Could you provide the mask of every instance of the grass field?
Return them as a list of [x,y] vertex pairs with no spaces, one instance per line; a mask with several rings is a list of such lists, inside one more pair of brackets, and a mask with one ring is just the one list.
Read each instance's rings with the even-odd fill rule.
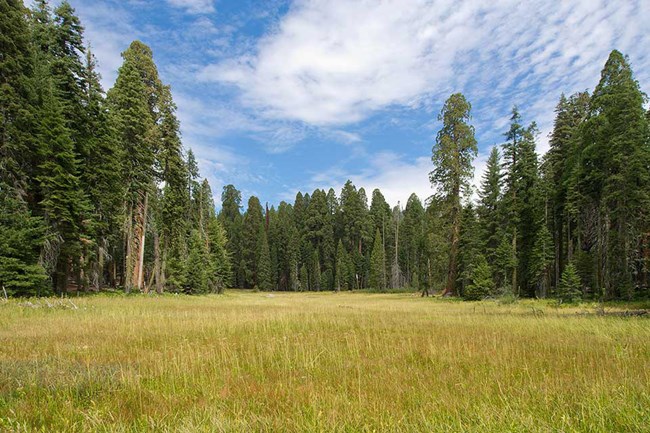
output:
[[650,431],[650,320],[643,318],[603,317],[586,308],[558,308],[535,301],[504,305],[492,302],[472,303],[420,298],[409,294],[255,293],[231,291],[224,295],[201,297],[98,296],[73,299],[74,304],[61,300],[0,302],[0,431],[197,432],[326,432],[424,432],[445,431],[509,432],[637,432]]

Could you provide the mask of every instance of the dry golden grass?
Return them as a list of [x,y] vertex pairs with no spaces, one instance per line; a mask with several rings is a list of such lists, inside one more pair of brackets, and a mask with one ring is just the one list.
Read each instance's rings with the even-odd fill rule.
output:
[[315,432],[510,431],[533,432],[633,432],[650,431],[650,319],[575,314],[582,309],[557,309],[537,301],[502,306],[492,302],[466,303],[421,298],[407,294],[255,293],[231,291],[221,296],[108,297],[102,296],[73,299],[77,309],[67,302],[48,300],[55,308],[32,308],[14,300],[0,305],[0,431],[201,432]]

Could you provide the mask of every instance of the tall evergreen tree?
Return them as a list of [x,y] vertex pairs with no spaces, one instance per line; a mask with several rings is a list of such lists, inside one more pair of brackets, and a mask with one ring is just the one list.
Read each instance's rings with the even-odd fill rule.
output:
[[495,261],[495,254],[502,237],[501,223],[499,215],[500,210],[499,206],[501,199],[501,173],[500,158],[498,147],[494,146],[491,151],[487,163],[486,170],[483,175],[479,193],[480,201],[478,209],[479,222],[482,240],[485,246],[485,256],[489,264],[494,265]]
[[535,194],[535,190],[537,179],[537,157],[535,151],[535,136],[538,130],[534,122],[527,127],[521,125],[522,120],[518,108],[514,107],[512,113],[509,131],[505,134],[506,141],[503,145],[503,163],[505,179],[505,189],[502,209],[507,233],[511,241],[511,263],[518,263],[513,267],[510,279],[513,294],[520,295],[523,287],[525,294],[531,294],[528,279],[528,268],[537,234],[539,219],[537,213],[540,205]]
[[555,247],[554,287],[559,285],[560,276],[565,264],[572,259],[576,247],[579,216],[585,213],[577,186],[580,177],[582,148],[580,128],[587,116],[590,98],[588,92],[579,92],[567,98],[562,94],[555,111],[556,115],[549,142],[550,148],[545,157],[550,179],[553,185],[550,199],[551,213],[550,217],[553,230],[552,235]]
[[32,85],[34,70],[32,47],[29,30],[26,19],[26,11],[21,0],[5,0],[0,2],[0,68],[0,182],[4,187],[13,189],[23,198],[27,199],[30,179],[32,171],[30,166],[33,158],[32,143],[35,126]]
[[442,295],[455,294],[458,271],[458,259],[461,222],[461,193],[469,188],[469,180],[473,173],[472,159],[477,155],[477,148],[473,126],[469,125],[471,105],[462,94],[458,93],[450,96],[445,103],[438,119],[444,123],[437,136],[436,143],[433,148],[433,154],[432,158],[434,169],[430,174],[430,179],[433,185],[439,188],[438,194],[445,199],[449,207],[451,225],[449,237],[451,246],[450,251],[447,282]]
[[426,240],[426,228],[425,211],[419,198],[416,194],[411,194],[404,209],[400,227],[400,236],[398,248],[401,249],[401,269],[405,272],[407,283],[412,284],[411,278],[416,274],[419,280],[424,276],[421,274],[425,267],[422,262]]
[[89,206],[85,195],[81,189],[78,173],[78,162],[69,130],[65,125],[63,110],[50,77],[41,69],[37,79],[39,88],[39,122],[36,136],[39,162],[36,172],[36,179],[39,185],[40,209],[56,240],[53,243],[57,250],[49,265],[55,289],[60,293],[66,290],[70,279],[75,276],[78,283],[80,268],[79,258],[81,254],[82,243],[81,234],[82,229],[81,225]]
[[154,99],[151,83],[157,76],[153,63],[151,49],[136,40],[122,55],[124,62],[119,70],[115,86],[108,92],[108,101],[112,120],[123,157],[121,178],[125,188],[125,218],[124,239],[125,245],[124,284],[127,291],[143,288],[145,235],[148,212],[148,200],[154,186],[154,170],[156,134],[155,128],[156,120],[153,116],[157,109],[150,103]]
[[[250,288],[259,287],[260,282],[259,268],[259,264],[263,250],[262,245],[263,241],[261,238],[264,222],[261,205],[257,197],[251,196],[249,200],[247,209],[243,219],[242,232],[242,260],[244,268],[244,288]],[[270,275],[263,276],[270,278]],[[263,282],[268,284],[268,281]]]
[[[634,282],[632,278],[635,260],[640,256],[639,246],[642,233],[648,233],[649,220],[647,211],[650,207],[650,148],[648,144],[648,123],[644,107],[645,97],[634,77],[627,58],[615,49],[610,55],[601,73],[601,79],[594,91],[590,102],[589,115],[583,129],[583,166],[580,187],[583,196],[593,203],[596,210],[598,272],[596,282],[607,297],[632,296]],[[643,275],[644,271],[636,274]]]
[[219,219],[226,232],[227,240],[227,249],[231,258],[233,269],[233,284],[237,287],[244,287],[245,282],[244,271],[242,267],[242,243],[241,232],[243,219],[241,213],[241,192],[232,185],[225,185],[221,194],[222,206],[221,211],[219,215]]

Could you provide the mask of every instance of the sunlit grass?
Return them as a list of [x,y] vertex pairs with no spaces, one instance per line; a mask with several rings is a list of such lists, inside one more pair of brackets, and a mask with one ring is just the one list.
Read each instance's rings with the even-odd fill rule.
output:
[[595,316],[593,307],[555,308],[553,304],[529,301],[504,306],[494,302],[470,303],[422,298],[408,294],[254,293],[231,291],[221,296],[110,297],[102,296],[73,299],[74,304],[51,300],[51,307],[34,308],[14,300],[0,305],[0,431],[169,431],[204,432],[423,431],[536,431],[540,432],[571,431],[635,432],[650,431],[650,319]]

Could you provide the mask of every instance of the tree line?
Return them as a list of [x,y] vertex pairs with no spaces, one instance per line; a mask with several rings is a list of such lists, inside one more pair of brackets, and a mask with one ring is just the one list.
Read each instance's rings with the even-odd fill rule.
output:
[[0,67],[2,95],[0,135],[0,283],[10,295],[36,295],[119,286],[128,291],[220,292],[225,286],[267,290],[383,290],[409,288],[426,294],[437,292],[472,299],[505,296],[611,299],[647,296],[650,249],[650,112],[626,57],[616,50],[610,54],[595,90],[559,97],[549,150],[541,159],[535,151],[539,135],[535,122],[527,122],[515,106],[502,145],[493,147],[475,200],[470,185],[478,146],[471,120],[471,105],[461,93],[451,95],[438,115],[442,126],[433,145],[430,179],[435,193],[423,201],[413,193],[404,206],[391,207],[377,188],[370,194],[348,181],[338,195],[333,189],[297,194],[294,202],[270,206],[251,196],[244,207],[241,193],[233,184],[223,187],[220,212],[216,214],[209,183],[201,179],[193,153],[183,149],[171,91],[159,78],[150,48],[134,41],[126,51],[113,88],[103,93],[94,57],[83,41],[83,27],[66,1],[52,11],[45,0],[39,0],[29,12],[20,1],[0,0],[2,33]]
[[580,92],[559,98],[553,129],[549,137],[550,150],[541,158],[535,153],[539,132],[535,122],[526,123],[515,105],[502,145],[492,147],[478,192],[478,200],[473,200],[470,185],[478,146],[471,120],[471,105],[462,94],[454,94],[445,102],[438,119],[442,124],[433,147],[430,180],[436,192],[423,203],[414,193],[403,208],[388,206],[380,190],[374,190],[369,201],[366,191],[347,181],[338,198],[334,190],[315,190],[311,195],[298,193],[293,204],[282,202],[278,208],[263,209],[257,197],[250,197],[245,213],[241,214],[241,195],[232,184],[224,188],[219,218],[227,233],[229,253],[233,264],[234,284],[238,287],[287,290],[323,290],[413,288],[428,294],[435,291],[471,299],[502,296],[545,297],[552,295],[566,301],[582,298],[615,299],[648,296],[648,274],[650,262],[650,113],[645,110],[646,97],[635,80],[627,58],[617,50],[611,53],[602,71],[600,82],[592,93]]
[[225,233],[217,220],[209,183],[200,179],[195,156],[183,148],[170,87],[161,81],[149,47],[136,40],[122,54],[123,62],[114,85],[106,95],[101,86],[95,58],[84,40],[84,29],[70,4],[65,1],[52,10],[46,0],[37,0],[31,10],[25,9],[21,0],[1,0],[0,5],[0,76],[1,98],[0,117],[0,283],[8,296],[59,294],[69,291],[122,287],[127,291],[171,290],[198,293],[221,290],[230,278]]

